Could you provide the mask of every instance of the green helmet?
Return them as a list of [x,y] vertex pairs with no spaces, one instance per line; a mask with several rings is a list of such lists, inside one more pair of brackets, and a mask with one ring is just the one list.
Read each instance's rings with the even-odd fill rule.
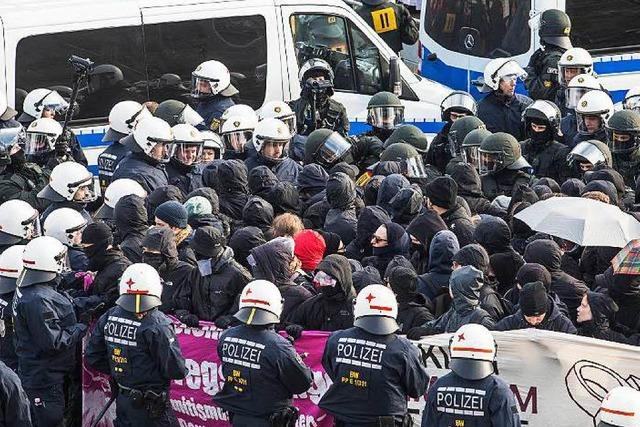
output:
[[486,129],[484,122],[475,116],[466,116],[457,120],[452,124],[448,134],[449,146],[448,144],[449,153],[453,158],[461,155],[462,144],[466,136],[472,131],[478,129]]
[[317,163],[326,168],[330,168],[336,163],[342,160],[351,148],[351,144],[337,132],[330,129],[323,128],[313,131],[307,138],[305,143],[304,164]]
[[367,123],[374,127],[384,129],[393,129],[404,121],[404,106],[398,97],[394,93],[382,91],[384,92],[379,92],[372,96],[367,107],[368,112]]
[[473,130],[466,135],[462,143],[461,156],[463,161],[472,165],[478,168],[479,154],[479,148],[482,142],[486,137],[493,134],[485,128],[479,128]]
[[568,15],[563,11],[556,9],[548,9],[542,13],[538,33],[540,37],[545,43],[555,45],[565,49],[570,49],[572,46],[571,42],[569,38],[571,31],[571,21]]
[[392,144],[401,142],[409,144],[415,148],[418,152],[423,153],[427,151],[428,147],[428,140],[422,130],[415,126],[407,123],[396,128],[393,132],[387,139],[384,144],[384,148],[386,148]]
[[194,126],[196,126],[205,120],[189,106],[182,102],[177,100],[169,99],[160,103],[154,113],[154,116],[162,119],[168,123],[172,127],[178,124],[188,124]]
[[611,150],[612,153],[628,153],[634,151],[640,144],[640,113],[633,110],[622,110],[616,112],[611,116],[606,124],[606,129]]
[[609,167],[613,167],[613,162],[611,152],[607,144],[597,140],[587,140],[579,143],[573,148],[567,157],[567,160],[570,167],[579,167],[582,173],[601,165],[605,165]]
[[426,178],[428,175],[421,156],[413,146],[406,143],[402,143],[398,142],[390,145],[386,147],[380,156],[380,161],[395,161],[401,163],[403,171],[409,178]]
[[482,142],[479,149],[479,175],[486,175],[497,172],[504,169],[517,170],[532,166],[522,157],[520,144],[512,135],[502,132],[497,132],[486,137]]

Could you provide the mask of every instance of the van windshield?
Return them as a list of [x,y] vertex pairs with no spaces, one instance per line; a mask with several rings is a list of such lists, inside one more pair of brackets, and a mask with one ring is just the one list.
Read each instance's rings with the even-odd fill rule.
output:
[[531,43],[531,34],[528,24],[530,8],[530,1],[521,0],[425,0],[426,9],[424,27],[427,34],[436,42],[446,49],[475,56],[491,58],[521,55],[529,50]]

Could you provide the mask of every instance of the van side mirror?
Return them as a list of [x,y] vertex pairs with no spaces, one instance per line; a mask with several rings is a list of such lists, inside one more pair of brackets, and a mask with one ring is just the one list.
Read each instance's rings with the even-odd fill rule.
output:
[[402,83],[400,69],[399,58],[394,56],[390,58],[389,71],[389,86],[388,90],[398,96],[402,96]]

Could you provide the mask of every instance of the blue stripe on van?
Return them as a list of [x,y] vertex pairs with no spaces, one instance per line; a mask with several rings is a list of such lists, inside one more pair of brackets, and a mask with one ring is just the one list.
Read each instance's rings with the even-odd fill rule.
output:
[[83,148],[88,148],[109,145],[101,141],[105,134],[106,133],[102,132],[100,133],[91,133],[77,134],[76,137]]
[[594,68],[596,73],[601,74],[606,74],[628,72],[636,72],[640,71],[640,59],[636,59],[634,60],[624,60],[616,61],[598,62],[594,62]]
[[[439,132],[442,128],[444,126],[444,122],[436,122],[434,121],[428,122],[405,122],[406,124],[410,124],[415,126],[421,129],[425,133],[431,134],[435,134]],[[365,122],[351,121],[349,135],[357,135],[371,131],[371,126]]]

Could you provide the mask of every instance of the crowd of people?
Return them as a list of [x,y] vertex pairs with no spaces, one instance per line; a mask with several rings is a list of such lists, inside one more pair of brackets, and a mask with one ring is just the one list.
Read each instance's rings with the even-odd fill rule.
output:
[[[333,68],[322,59],[310,58],[300,67],[301,97],[291,102],[271,101],[258,110],[233,102],[237,92],[223,63],[210,59],[193,70],[193,108],[180,101],[147,102],[123,101],[113,106],[104,140],[111,145],[98,158],[100,193],[75,137],[57,121],[70,103],[52,89],[34,89],[26,96],[20,117],[6,102],[0,116],[0,361],[1,425],[71,426],[80,423],[80,342],[95,321],[85,356],[89,365],[111,376],[119,425],[178,425],[168,400],[169,381],[186,376],[185,361],[166,313],[192,328],[207,320],[224,330],[218,348],[226,384],[213,400],[229,412],[233,426],[290,426],[298,416],[290,398],[309,389],[313,376],[284,334],[295,341],[307,330],[333,332],[324,351],[323,365],[333,383],[319,405],[335,417],[337,426],[410,426],[406,398],[424,395],[429,381],[416,349],[406,340],[442,333],[455,333],[451,344],[452,372],[431,387],[422,425],[444,426],[467,417],[466,408],[444,407],[440,401],[452,386],[495,391],[479,410],[486,426],[521,425],[508,386],[494,375],[495,346],[489,330],[540,329],[640,345],[640,275],[616,274],[609,263],[621,248],[587,247],[533,230],[514,215],[535,203],[555,197],[583,197],[614,205],[636,216],[636,185],[640,155],[640,92],[631,89],[620,112],[597,80],[589,53],[570,46],[561,11],[549,11],[547,22],[560,27],[559,33],[540,30],[546,49],[534,56],[527,73],[509,57],[490,61],[484,73],[484,97],[478,104],[470,94],[455,90],[441,102],[444,127],[431,142],[419,128],[403,122],[404,103],[393,93],[381,92],[370,98],[366,134],[349,136],[348,108],[333,99]],[[524,78],[531,98],[515,92],[517,79]],[[557,54],[557,75],[549,71],[550,54]],[[611,401],[624,402],[632,391],[624,390],[621,399],[611,394]]]

